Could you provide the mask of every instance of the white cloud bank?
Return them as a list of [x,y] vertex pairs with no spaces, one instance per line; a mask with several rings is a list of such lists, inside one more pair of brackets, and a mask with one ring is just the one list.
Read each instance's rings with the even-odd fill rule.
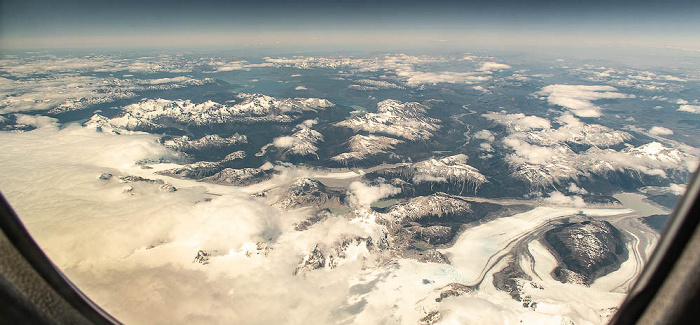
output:
[[580,117],[598,117],[602,115],[601,108],[593,104],[592,101],[603,99],[611,99],[634,98],[634,95],[629,95],[617,92],[617,89],[611,86],[566,85],[558,84],[547,86],[535,94],[544,97],[551,104],[560,106],[570,110],[576,115]]
[[678,110],[679,111],[692,113],[696,114],[700,114],[700,105],[681,105]]
[[357,206],[369,207],[371,204],[389,196],[400,193],[401,189],[388,184],[379,184],[376,186],[371,186],[361,182],[357,181],[351,183],[348,189],[349,199],[351,203]]
[[566,196],[560,192],[556,191],[550,193],[548,197],[544,198],[543,201],[547,204],[559,206],[585,207],[586,205],[582,197],[578,196]]
[[652,126],[654,127],[650,128],[649,133],[653,135],[673,135],[674,133],[673,131],[667,128],[659,126]]
[[484,62],[478,70],[481,71],[496,71],[500,70],[509,69],[511,68],[511,66],[506,64],[494,62]]
[[483,114],[482,116],[497,123],[505,126],[512,132],[517,132],[534,130],[539,129],[549,129],[551,125],[550,121],[544,118],[533,116],[527,116],[521,113],[511,114],[494,112]]
[[[172,153],[157,143],[155,136],[146,134],[116,135],[101,133],[74,125],[61,130],[51,125],[23,133],[0,132],[0,187],[33,236],[51,259],[83,291],[100,306],[126,324],[166,323],[171,324],[330,323],[346,314],[338,315],[339,306],[346,304],[350,279],[362,273],[363,261],[348,259],[329,276],[327,272],[311,272],[305,277],[292,276],[292,272],[305,252],[319,242],[331,242],[344,233],[367,236],[363,228],[343,218],[335,218],[316,225],[307,232],[283,231],[305,216],[292,212],[282,214],[265,203],[233,188],[163,177],[134,165],[135,161],[145,158],[169,157]],[[136,175],[153,179],[163,179],[177,187],[177,192],[162,192],[157,185],[142,182],[122,183],[118,175]],[[207,265],[192,262],[201,248],[211,254]],[[109,180],[99,180],[101,172],[115,175]],[[211,191],[221,196],[210,196]]]
[[[633,137],[629,133],[615,130],[601,125],[584,123],[569,113],[565,113],[554,120],[559,124],[557,128],[545,127],[551,124],[549,120],[534,116],[526,116],[522,114],[488,113],[481,116],[506,127],[509,133],[500,143],[505,149],[512,150],[505,159],[512,169],[514,177],[522,179],[536,186],[550,186],[565,180],[572,180],[596,174],[602,176],[614,171],[630,171],[664,178],[677,172],[694,171],[697,165],[697,157],[678,148],[666,146],[658,142],[652,142],[635,147],[628,144],[625,149],[617,150],[610,147],[624,143]],[[580,152],[574,152],[566,142],[590,145],[590,149]]]

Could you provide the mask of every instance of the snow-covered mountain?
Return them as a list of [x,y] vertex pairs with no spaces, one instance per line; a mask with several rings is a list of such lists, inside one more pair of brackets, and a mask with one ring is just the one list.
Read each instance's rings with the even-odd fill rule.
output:
[[398,144],[404,142],[403,140],[382,136],[372,134],[368,135],[356,134],[349,139],[346,144],[350,151],[339,154],[331,158],[332,160],[340,162],[347,163],[355,161],[359,161],[365,158],[376,155],[388,153]]
[[282,99],[260,94],[247,94],[243,93],[236,95],[239,101],[231,105],[218,103],[210,100],[200,103],[195,103],[190,100],[149,99],[125,106],[123,115],[112,119],[110,123],[129,129],[133,129],[141,127],[150,127],[165,118],[181,124],[189,124],[202,125],[232,122],[281,122],[285,123],[293,121],[298,118],[291,115],[309,111],[321,110],[335,106],[329,100],[315,98],[286,98]]
[[247,136],[236,133],[228,138],[223,138],[216,134],[210,135],[206,135],[198,139],[191,139],[188,135],[173,138],[162,142],[164,146],[180,151],[211,149],[234,145],[247,143]]
[[426,140],[432,137],[434,132],[440,128],[440,121],[436,119],[428,117],[425,114],[430,108],[426,105],[415,102],[403,102],[395,100],[385,100],[377,104],[377,113],[366,113],[337,123],[336,125],[349,128],[355,131],[363,131],[374,134],[380,134],[389,135],[405,139],[411,141]]

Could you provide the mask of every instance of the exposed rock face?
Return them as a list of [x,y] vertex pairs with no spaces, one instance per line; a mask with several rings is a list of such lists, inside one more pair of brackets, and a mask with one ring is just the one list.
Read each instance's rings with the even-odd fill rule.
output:
[[335,268],[344,263],[349,256],[348,250],[351,246],[357,249],[364,249],[368,253],[376,250],[372,237],[346,237],[329,246],[325,246],[320,244],[316,244],[311,252],[304,256],[297,267],[293,272],[293,275],[303,275],[311,271],[324,268],[331,269]]
[[328,209],[323,210],[316,213],[304,220],[294,225],[294,229],[297,231],[304,231],[315,224],[320,222],[326,219],[332,215]]
[[109,133],[119,135],[119,134],[130,133],[130,132],[119,126],[112,124],[108,118],[102,115],[98,114],[94,114],[89,120],[83,123],[83,126],[93,129],[99,132]]
[[161,158],[163,157],[159,158],[148,158],[140,160],[135,162],[136,165],[146,166],[147,165],[154,164],[167,163],[171,163],[171,161],[165,158]]
[[[226,168],[231,161],[243,159],[246,155],[244,151],[239,150],[231,153],[219,161],[200,161],[177,168],[158,172],[158,174],[165,175],[173,177],[177,177],[195,179],[199,180],[216,174]],[[249,171],[244,171],[244,173],[251,172]],[[229,171],[228,173],[233,173]]]
[[449,263],[448,259],[434,248],[438,245],[442,245],[451,242],[462,224],[470,222],[476,217],[473,213],[470,203],[460,198],[441,193],[437,193],[429,196],[416,197],[394,206],[386,213],[377,215],[377,223],[387,226],[389,247],[403,257],[416,259],[420,261],[442,263]]
[[473,185],[476,188],[487,181],[486,177],[479,172],[478,169],[466,164],[468,157],[464,153],[446,157],[438,159],[430,159],[413,164],[412,169],[414,182],[428,181],[431,182],[447,182],[467,184]]
[[454,227],[438,225],[430,226],[417,228],[417,229],[414,233],[414,238],[418,240],[426,242],[432,245],[436,245],[445,244],[449,243],[455,235],[455,231]]
[[621,234],[619,230],[606,221],[593,220],[559,226],[547,232],[545,238],[549,246],[561,264],[553,272],[554,277],[563,282],[572,282],[590,284],[597,278],[618,269],[621,263],[629,257]]
[[258,183],[268,179],[272,176],[269,173],[258,168],[244,168],[240,169],[226,168],[212,175],[201,179],[205,181],[224,185],[245,186]]
[[173,192],[177,191],[177,188],[175,186],[166,183],[166,184],[161,185],[159,188],[161,191],[168,192]]
[[272,144],[279,147],[286,148],[282,156],[284,157],[291,156],[296,156],[303,157],[312,156],[319,160],[317,152],[319,149],[317,145],[324,140],[323,135],[317,131],[312,129],[309,125],[315,123],[312,119],[311,123],[302,123],[296,126],[294,130],[295,132],[290,136],[276,138]]
[[141,177],[139,176],[127,175],[125,176],[119,176],[119,178],[122,182],[126,183],[135,182],[142,182],[154,184],[162,184],[166,183],[163,180],[159,179],[154,180]]
[[[602,125],[585,123],[570,114],[564,114],[556,119],[557,127],[553,127],[550,120],[535,116],[528,116],[521,114],[488,113],[482,116],[505,127],[508,134],[501,142],[506,150],[512,151],[506,155],[505,161],[510,167],[513,177],[524,181],[535,187],[547,187],[568,181],[586,178],[598,178],[609,179],[617,174],[628,175],[630,179],[637,179],[644,175],[653,179],[684,177],[690,172],[696,158],[676,148],[669,148],[658,142],[650,142],[637,147],[625,142],[634,138],[627,132],[615,130]],[[624,149],[614,149],[625,145]]]
[[533,279],[522,270],[516,261],[511,261],[505,268],[493,275],[493,284],[496,289],[509,293],[514,300],[522,302],[528,299],[527,306],[523,307],[529,307],[530,302],[530,298],[525,299],[522,286],[525,281],[524,280],[530,281]]
[[[159,190],[166,192],[173,192],[178,191],[176,187],[160,179],[149,179],[138,176],[128,175],[124,176],[119,176],[120,181],[124,183],[140,182],[159,185]],[[130,187],[129,193],[134,189]],[[100,179],[104,179],[101,177],[106,174],[100,175]],[[111,177],[110,173],[106,175],[110,175],[110,179]]]
[[364,135],[358,134],[351,137],[346,143],[351,152],[341,153],[331,158],[331,160],[346,163],[358,161],[370,156],[389,153],[397,144],[405,142],[404,141],[388,137],[369,134],[371,135]]
[[246,156],[246,155],[245,151],[240,150],[231,153],[224,157],[225,158],[221,160],[222,163],[231,161],[236,160],[244,159]]
[[207,252],[203,250],[199,250],[193,261],[193,263],[197,263],[205,265],[209,263],[210,253]]
[[295,275],[322,268],[326,266],[326,259],[318,244],[317,244],[311,252],[307,255],[303,257],[301,262],[299,266],[294,270],[293,275]]
[[110,120],[110,124],[126,129],[132,129],[162,127],[161,120],[168,120],[181,124],[193,124],[197,125],[218,124],[230,122],[242,122],[246,123],[263,122],[278,122],[287,123],[296,119],[298,115],[305,111],[315,111],[334,106],[334,104],[324,99],[312,98],[294,98],[280,99],[260,94],[248,94],[242,93],[237,95],[240,102],[230,105],[209,101],[198,103],[186,100],[149,99],[123,107],[124,115]]
[[375,174],[384,178],[398,178],[411,183],[413,187],[418,187],[423,184],[430,185],[432,192],[432,186],[440,183],[453,191],[461,193],[467,190],[477,191],[480,186],[489,181],[477,168],[467,164],[468,156],[463,153],[439,158],[433,158],[417,162],[412,164],[379,170]]
[[406,139],[410,141],[426,140],[432,137],[434,132],[440,128],[439,120],[425,116],[425,113],[429,110],[428,106],[415,102],[402,102],[395,100],[386,100],[377,104],[377,113],[366,113],[344,121],[339,122],[335,125],[349,128],[355,131],[363,131],[371,133],[385,134]]
[[468,219],[467,215],[472,212],[470,203],[463,199],[443,193],[438,193],[428,196],[422,196],[413,198],[406,202],[395,206],[390,210],[388,214],[393,217],[394,222],[403,225],[408,222],[413,221],[425,221],[441,219],[447,221],[454,218],[459,218],[462,220]]
[[345,192],[341,190],[336,190],[325,186],[325,185],[318,181],[306,178],[302,178],[297,180],[291,185],[287,189],[278,202],[274,204],[274,206],[282,209],[289,209],[301,206],[325,206],[331,204],[339,205],[345,197]]
[[158,172],[158,174],[175,177],[195,179],[201,179],[215,174],[222,169],[220,162],[213,162],[202,161],[186,165],[180,168],[165,170]]
[[193,140],[188,136],[175,137],[170,140],[163,141],[163,145],[174,150],[183,151],[200,150],[221,148],[227,146],[247,143],[247,136],[236,133],[228,138],[223,138],[216,134],[211,135],[207,135],[199,139]]
[[434,300],[437,302],[439,302],[446,298],[454,296],[460,296],[464,294],[472,292],[474,288],[463,284],[457,283],[451,283],[441,288],[440,296]]
[[432,311],[418,321],[420,325],[431,325],[436,323],[441,320],[442,317],[439,311]]

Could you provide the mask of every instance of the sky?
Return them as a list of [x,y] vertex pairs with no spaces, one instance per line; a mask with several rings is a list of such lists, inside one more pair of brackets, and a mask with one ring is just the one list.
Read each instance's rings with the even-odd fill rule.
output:
[[192,47],[217,45],[252,46],[267,44],[296,45],[353,45],[379,48],[388,44],[424,45],[467,44],[561,44],[565,45],[610,44],[668,46],[700,48],[700,2],[689,0],[558,1],[554,0],[434,1],[323,1],[319,0],[238,2],[221,0],[215,1],[156,0],[152,1],[52,0],[0,0],[0,45],[6,49],[56,48],[155,47]]

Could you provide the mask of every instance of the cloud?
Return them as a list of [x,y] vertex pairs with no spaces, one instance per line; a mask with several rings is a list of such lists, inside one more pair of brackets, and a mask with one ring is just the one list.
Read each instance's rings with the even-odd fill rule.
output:
[[[509,66],[502,64],[491,62],[484,63],[483,70],[469,71],[426,71],[425,67],[435,63],[450,62],[448,58],[436,56],[414,56],[402,54],[371,58],[363,58],[339,56],[335,57],[315,57],[265,58],[266,62],[279,66],[292,67],[303,69],[317,68],[348,69],[356,73],[367,72],[377,72],[381,70],[392,72],[403,82],[408,86],[418,86],[427,84],[450,83],[458,83],[473,84],[491,80],[490,71],[501,69]],[[403,88],[397,85],[383,81],[378,81],[366,79],[356,81],[366,87],[355,85],[350,89],[363,90],[368,90],[372,87],[377,88]]]
[[16,123],[21,124],[33,126],[39,128],[49,126],[53,126],[57,125],[58,121],[57,119],[45,116],[39,115],[35,115],[15,114],[16,118]]
[[550,121],[544,118],[533,116],[527,116],[521,113],[513,114],[508,114],[493,112],[491,113],[483,114],[482,116],[499,124],[506,126],[510,130],[518,132],[521,131],[527,131],[537,129],[549,129],[551,125]]
[[162,84],[180,82],[192,81],[193,79],[189,77],[184,76],[180,76],[178,77],[167,78],[149,79],[141,80],[140,83],[153,84],[151,85]]
[[672,183],[671,185],[670,183],[669,189],[673,194],[678,195],[684,195],[684,194],[686,191],[687,185],[685,184],[676,184]]
[[244,60],[232,61],[230,62],[216,61],[212,61],[205,63],[215,68],[214,72],[223,72],[245,70],[249,70],[252,68],[256,68],[274,66],[270,63],[264,63],[252,64]]
[[700,105],[681,105],[678,110],[679,111],[687,112],[696,114],[700,114]]
[[[569,113],[565,113],[555,120],[560,124],[558,128],[529,129],[535,125],[522,121],[527,121],[526,116],[519,114],[489,113],[483,116],[507,127],[509,135],[502,139],[501,145],[512,152],[507,154],[505,160],[511,167],[514,177],[524,180],[535,186],[551,186],[562,181],[595,175],[605,176],[612,171],[630,171],[664,178],[668,177],[667,171],[695,171],[697,158],[677,148],[667,147],[657,142],[652,142],[636,147],[629,145],[620,151],[610,148],[633,138],[628,132],[616,131],[601,125],[584,123]],[[570,143],[590,145],[590,149],[580,152],[575,152],[570,148]],[[540,126],[545,126],[544,122],[533,116]]]
[[622,131],[617,131],[601,125],[585,123],[575,117],[571,113],[567,112],[554,119],[560,126],[555,129],[547,129],[528,131],[526,136],[529,142],[544,145],[562,144],[568,142],[597,146],[598,147],[608,147],[622,143],[633,138],[629,133]]
[[317,124],[318,123],[318,119],[310,119],[302,122],[301,124],[305,125],[307,127],[311,127]]
[[653,126],[653,127],[649,129],[649,133],[653,135],[671,135],[675,133],[671,130],[667,128],[659,126]]
[[[0,60],[0,70],[14,77],[22,78],[32,76],[51,74],[70,75],[68,74],[96,72],[102,73],[107,72],[122,72],[153,73],[164,72],[177,73],[192,72],[195,66],[218,65],[213,63],[213,59],[204,57],[196,58],[191,57],[184,61],[181,57],[166,55],[160,55],[152,57],[143,57],[127,58],[119,56],[104,55],[76,56],[30,55],[19,59],[6,59]],[[244,61],[235,62],[245,68],[253,66]],[[224,62],[217,62],[224,66]]]
[[381,183],[376,186],[371,186],[361,182],[355,181],[348,186],[348,194],[349,200],[354,206],[368,207],[373,203],[383,198],[400,193],[401,189],[388,184]]
[[475,133],[473,137],[477,139],[481,139],[487,141],[487,142],[491,142],[495,141],[495,137],[493,133],[491,131],[484,129],[481,130]]
[[70,74],[55,74],[55,75],[14,80],[0,77],[0,113],[24,112],[48,110],[53,113],[82,109],[94,105],[112,102],[117,100],[137,97],[136,93],[151,90],[165,90],[185,87],[193,85],[201,85],[214,81],[207,78],[200,80],[182,76],[178,77],[154,79],[122,79],[111,77],[99,77]]
[[[295,132],[290,136],[284,136],[275,138],[271,144],[279,148],[286,148],[288,149],[285,154],[292,154],[301,156],[312,155],[316,156],[318,158],[317,152],[318,148],[316,145],[320,142],[324,141],[324,136],[310,127],[317,123],[317,120],[306,120],[295,127]],[[264,153],[264,148],[260,150]]]
[[578,187],[575,183],[571,183],[568,188],[569,193],[582,194],[584,195],[589,193],[588,192],[586,189]]
[[271,142],[278,148],[288,148],[298,143],[299,143],[299,139],[289,136],[284,136],[286,137],[281,137],[275,138],[275,140]]
[[404,87],[395,84],[390,82],[379,80],[363,79],[362,79],[355,81],[363,85],[370,86],[380,89],[403,89]]
[[398,71],[397,75],[406,79],[406,85],[413,86],[424,84],[453,83],[460,83],[471,84],[488,81],[492,77],[483,75],[479,75],[472,72],[453,72],[449,71],[441,72],[423,72],[406,69]]
[[515,150],[516,155],[509,158],[512,162],[545,165],[554,162],[557,157],[567,157],[572,154],[571,150],[566,147],[560,146],[555,146],[549,147],[534,145],[512,136],[504,139],[503,142],[504,146],[508,147]]
[[493,152],[494,150],[493,146],[489,143],[481,143],[480,145],[480,149],[485,152]]
[[472,89],[479,91],[485,94],[491,93],[489,92],[491,91],[487,89],[480,85],[476,86],[473,86]]
[[562,206],[585,207],[586,205],[582,197],[578,196],[567,196],[557,191],[555,191],[550,193],[548,197],[544,198],[543,201],[547,204]]
[[300,140],[298,138],[291,136],[282,136],[284,137],[279,137],[274,139],[273,142],[274,146],[278,147],[279,148],[289,148],[295,145],[296,144],[300,143]]
[[494,71],[506,69],[510,69],[511,67],[510,65],[494,62],[484,62],[478,70],[481,71]]
[[582,117],[597,117],[601,116],[601,108],[593,104],[592,101],[603,99],[612,99],[633,98],[636,96],[619,93],[616,88],[609,86],[568,85],[557,84],[547,86],[535,94],[544,97],[551,104],[560,106],[570,110],[576,115]]
[[[370,236],[373,225],[362,225],[343,218],[330,218],[304,232],[290,231],[291,224],[307,217],[302,211],[288,211],[283,214],[262,201],[234,188],[155,175],[153,170],[142,169],[133,162],[146,158],[171,157],[174,153],[159,144],[156,136],[147,134],[111,135],[73,125],[60,129],[50,126],[22,133],[0,132],[0,187],[35,239],[51,259],[84,292],[99,305],[124,323],[151,323],[156,318],[159,322],[178,324],[207,323],[330,323],[339,317],[336,312],[350,294],[348,285],[372,260],[361,254],[348,255],[343,264],[332,270],[332,277],[322,270],[299,278],[292,275],[302,256],[318,243],[329,246],[344,237]],[[118,175],[138,175],[152,179],[163,179],[179,188],[176,192],[163,192],[155,185],[143,182],[121,183]],[[365,203],[395,190],[381,186],[368,192],[356,191],[359,201]],[[208,264],[192,263],[200,248],[210,254]],[[98,179],[103,172],[115,175],[109,180]],[[156,170],[167,166],[152,165]]]

